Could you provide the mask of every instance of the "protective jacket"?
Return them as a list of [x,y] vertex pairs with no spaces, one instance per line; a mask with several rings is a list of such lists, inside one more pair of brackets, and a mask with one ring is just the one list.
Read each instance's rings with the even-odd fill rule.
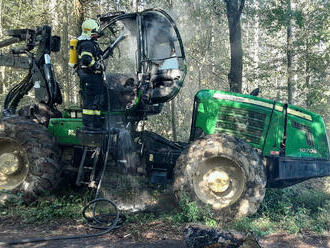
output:
[[82,92],[83,106],[83,124],[84,128],[93,130],[94,129],[99,129],[102,127],[101,116],[101,107],[103,104],[103,90],[104,86],[102,73],[104,69],[100,61],[101,56],[103,52],[102,51],[97,43],[94,39],[78,39],[78,44],[77,48],[78,56],[78,66],[77,70],[80,80],[80,84]]

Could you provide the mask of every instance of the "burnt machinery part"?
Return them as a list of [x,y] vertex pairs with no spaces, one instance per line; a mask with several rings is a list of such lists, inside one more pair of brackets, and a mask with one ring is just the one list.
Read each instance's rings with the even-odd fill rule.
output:
[[0,42],[0,48],[1,48],[11,45],[20,41],[20,39],[15,37],[14,37],[1,41]]
[[22,117],[15,116],[0,120],[0,191],[18,192],[22,193],[23,197],[26,201],[30,201],[47,191],[55,189],[58,184],[62,165],[60,162],[60,150],[54,138],[48,132],[46,128]]
[[6,116],[15,114],[16,110],[17,107],[21,99],[32,89],[33,85],[33,83],[31,79],[33,75],[29,72],[21,81],[20,83],[15,85],[8,93],[6,96],[3,106],[3,115]]
[[[4,103],[3,112],[4,116],[9,116],[15,114],[17,106],[22,98],[35,86],[35,97],[38,102],[44,102],[52,109],[56,109],[56,104],[62,104],[62,97],[60,88],[55,76],[49,56],[52,52],[58,52],[60,49],[60,36],[51,36],[51,27],[44,25],[33,30],[29,29],[15,29],[7,31],[7,35],[11,36],[12,38],[0,42],[0,48],[14,43],[17,41],[25,41],[25,46],[18,48],[11,48],[10,53],[0,53],[0,65],[24,69],[29,69],[27,76],[18,84],[11,89],[7,95]],[[28,52],[35,48],[36,46],[38,49],[34,52]]]
[[60,118],[62,117],[62,113],[55,108],[51,109],[51,107],[44,103],[35,103],[37,104],[28,105],[21,107],[23,108],[18,109],[17,114],[20,116],[33,120],[33,122],[40,124],[46,127],[48,127],[49,121],[51,118]]
[[266,180],[266,174],[260,157],[250,145],[234,137],[223,134],[206,136],[191,143],[180,156],[174,169],[174,191],[178,200],[186,197],[204,207],[209,206],[213,209],[214,215],[218,218],[226,219],[237,218],[255,213],[263,200],[265,192]]

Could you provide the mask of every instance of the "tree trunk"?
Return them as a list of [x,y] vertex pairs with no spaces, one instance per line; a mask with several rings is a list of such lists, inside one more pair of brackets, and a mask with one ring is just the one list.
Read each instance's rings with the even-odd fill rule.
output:
[[[85,17],[83,2],[80,0],[74,0],[75,11],[76,27],[75,26],[76,32],[75,30],[76,37],[80,36],[81,32],[81,27]],[[82,99],[80,96],[80,105],[82,105]]]
[[292,37],[292,31],[291,4],[291,0],[287,0],[287,13],[288,17],[287,30],[287,81],[288,99],[288,103],[291,104],[292,104],[293,87],[293,75],[292,64],[293,56]]
[[[257,76],[255,80],[255,84],[258,88],[259,86],[259,50],[260,52],[259,44],[259,40],[260,36],[259,31],[260,31],[259,14],[257,14],[255,17],[255,25],[254,44],[254,51],[253,55],[254,59],[254,69]],[[255,8],[257,12],[258,13],[259,11],[259,1],[255,1]]]
[[240,0],[240,5],[238,5],[238,0],[224,0],[226,4],[226,8],[228,23],[230,40],[231,62],[231,66],[230,71],[228,75],[228,79],[230,87],[230,91],[235,92],[242,93],[242,71],[243,67],[242,62],[242,58],[243,54],[241,36],[241,30],[240,19],[242,11],[244,7],[245,0]]
[[138,0],[131,0],[131,5],[130,3],[132,11],[137,12],[138,12]]
[[83,22],[85,17],[84,18],[84,13],[83,4],[81,0],[75,0],[75,5],[76,19],[77,27],[76,36],[79,36],[81,32],[81,26]]
[[[3,94],[4,92],[5,73],[5,67],[3,66],[4,67],[0,67],[0,94]],[[2,20],[3,10],[2,12],[3,6],[3,0],[0,0],[0,37],[3,37],[3,24]]]
[[[305,83],[304,88],[308,90],[311,88],[310,81],[311,76],[310,55],[309,56],[310,49],[310,45],[308,41],[306,41],[305,56]],[[308,93],[307,95],[306,99],[306,103],[307,107],[310,107],[312,104],[313,103],[311,97],[310,98]]]
[[57,4],[56,0],[52,0],[50,1],[49,2],[49,11],[51,18],[52,29],[54,32],[59,25],[58,13]]
[[69,44],[69,38],[68,40],[69,32],[68,28],[69,24],[69,19],[68,14],[69,16],[67,5],[68,4],[66,0],[64,1],[63,2],[63,9],[62,7],[63,12],[62,35],[62,39],[63,45],[61,50],[62,56],[62,62],[63,74],[62,81],[63,79],[62,85],[66,83],[67,93],[66,91],[67,99],[70,103],[74,100],[73,99],[75,94],[71,93],[74,92],[74,82],[73,80],[69,80],[69,71],[70,69],[68,64]]

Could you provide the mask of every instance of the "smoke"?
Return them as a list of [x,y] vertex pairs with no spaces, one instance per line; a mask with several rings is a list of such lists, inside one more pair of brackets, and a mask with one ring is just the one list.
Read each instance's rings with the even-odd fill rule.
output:
[[161,59],[165,58],[170,57],[171,45],[174,41],[175,37],[171,31],[172,31],[171,27],[167,21],[163,20],[159,17],[155,19],[152,18],[157,16],[153,15],[149,17],[151,18],[145,17],[146,37],[146,41],[148,45],[147,54],[149,58],[156,59]]
[[[155,194],[155,189],[150,187],[149,182],[149,178],[144,175],[137,175],[136,170],[139,162],[136,153],[136,148],[131,135],[129,131],[124,128],[120,128],[117,137],[117,153],[115,156],[115,160],[107,166],[100,192],[104,198],[114,201],[120,210],[134,212],[156,207],[154,208],[158,209],[164,207],[159,205],[159,201],[163,201],[164,196],[165,197],[173,196],[173,194],[167,190],[160,194]],[[173,202],[173,200],[169,202]]]
[[125,74],[131,77],[135,78],[136,70],[137,41],[136,36],[136,26],[135,19],[125,19],[127,20],[117,22],[115,28],[122,31],[116,33],[114,38],[113,35],[109,34],[113,40],[117,39],[121,33],[122,34],[126,35],[126,38],[119,42],[117,46],[113,51],[113,55],[108,60],[107,73],[116,73]]
[[136,173],[137,164],[138,162],[137,157],[135,153],[135,145],[133,141],[132,137],[130,133],[127,129],[123,128],[122,127],[119,131],[117,138],[117,164],[123,168],[125,173],[132,173],[132,174]]
[[[169,58],[174,54],[171,52],[175,52],[175,55],[179,57],[182,55],[180,45],[175,32],[170,22],[160,14],[156,12],[148,12],[142,15],[143,21],[143,38],[144,40],[143,45],[145,54],[142,55],[142,59],[148,59],[152,61],[148,65],[150,71],[152,66],[160,65],[165,59]],[[121,32],[127,34],[127,37],[119,43],[118,48],[114,49],[113,58],[109,60],[108,73],[117,73],[126,74],[131,77],[135,77],[137,69],[138,55],[137,39],[139,38],[137,32],[138,30],[135,16],[134,18],[122,20],[117,23],[118,28],[123,30]],[[183,64],[179,60],[180,69],[183,69]]]

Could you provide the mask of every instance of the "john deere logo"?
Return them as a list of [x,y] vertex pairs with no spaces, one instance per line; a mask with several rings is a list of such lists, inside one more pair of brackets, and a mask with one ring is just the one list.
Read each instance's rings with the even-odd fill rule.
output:
[[76,134],[75,130],[69,129],[68,131],[68,135],[71,136],[76,136]]

